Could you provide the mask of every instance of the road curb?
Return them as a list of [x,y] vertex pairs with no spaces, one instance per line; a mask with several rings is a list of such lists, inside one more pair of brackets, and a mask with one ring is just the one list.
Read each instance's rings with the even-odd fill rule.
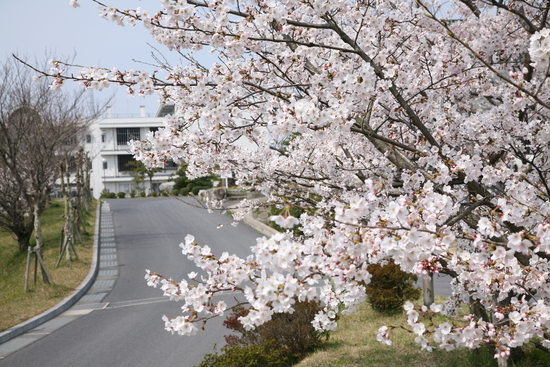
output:
[[[243,223],[255,230],[259,232],[265,236],[270,237],[276,234],[281,233],[256,218],[256,214],[254,214],[254,211],[249,211],[243,218],[241,221]],[[237,204],[233,204],[228,207],[229,210],[234,211],[241,211],[246,209],[240,208],[238,202]],[[267,199],[263,198],[258,201],[264,201]]]
[[243,218],[243,222],[250,227],[261,233],[266,236],[270,237],[280,232],[254,218],[253,213],[249,213]]
[[101,210],[102,202],[98,202],[94,233],[93,256],[90,270],[87,276],[84,280],[72,294],[68,296],[62,301],[53,307],[34,317],[5,331],[0,334],[0,345],[50,320],[66,311],[76,303],[91,287],[98,273],[99,267],[99,248],[100,232]]

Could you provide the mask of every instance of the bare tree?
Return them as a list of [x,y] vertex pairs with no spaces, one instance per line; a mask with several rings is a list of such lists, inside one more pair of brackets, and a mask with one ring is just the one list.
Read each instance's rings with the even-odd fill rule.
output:
[[[93,111],[89,111],[83,91],[75,93],[52,91],[45,80],[33,81],[31,70],[16,60],[10,58],[0,64],[0,227],[14,234],[17,238],[20,251],[26,251],[29,246],[29,241],[34,229],[40,228],[40,216],[48,204],[51,193],[58,175],[60,164],[67,152],[76,152],[91,120],[94,116]],[[37,247],[41,246],[40,241],[41,237],[37,230]]]
[[14,177],[2,164],[3,160],[0,160],[0,228],[6,230],[14,235],[17,239],[20,251],[26,251],[34,228],[34,218],[27,202],[24,198],[24,187],[18,184]]

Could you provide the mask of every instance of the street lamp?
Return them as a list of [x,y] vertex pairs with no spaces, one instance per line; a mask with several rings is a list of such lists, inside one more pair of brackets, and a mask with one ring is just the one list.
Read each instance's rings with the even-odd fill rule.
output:
[[105,172],[107,164],[107,160],[106,158],[102,158],[103,170],[103,191],[104,193],[107,192],[105,178]]

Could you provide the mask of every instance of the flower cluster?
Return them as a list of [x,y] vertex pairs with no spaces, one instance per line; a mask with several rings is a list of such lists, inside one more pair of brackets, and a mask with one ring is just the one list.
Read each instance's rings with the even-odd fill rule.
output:
[[[451,2],[448,19],[433,10],[441,3],[418,1],[414,7],[408,2],[332,2],[327,0],[270,2],[216,0],[199,2],[166,0],[159,11],[124,11],[102,5],[101,16],[121,25],[142,23],[159,43],[177,51],[211,48],[221,61],[205,67],[191,58],[189,64],[169,68],[164,81],[155,73],[86,67],[76,78],[87,88],[103,89],[110,83],[123,84],[130,93],[159,93],[161,100],[175,103],[177,114],[166,118],[165,127],[141,141],[132,143],[132,152],[147,165],[159,165],[167,159],[188,162],[188,178],[198,177],[209,173],[232,174],[240,185],[253,185],[272,205],[291,205],[305,209],[300,218],[282,214],[269,218],[284,229],[298,226],[299,230],[259,239],[245,260],[226,253],[216,254],[188,237],[181,248],[202,272],[179,282],[148,272],[147,282],[160,287],[166,296],[183,303],[184,316],[165,320],[167,329],[182,334],[193,334],[199,319],[222,314],[228,306],[214,301],[214,296],[227,291],[241,291],[253,310],[241,320],[249,328],[269,320],[273,312],[292,312],[294,299],[318,298],[325,306],[313,322],[318,329],[334,329],[338,312],[352,312],[366,297],[364,288],[369,281],[368,265],[393,260],[403,270],[423,277],[442,272],[453,277],[451,301],[422,311],[406,305],[408,325],[422,349],[467,347],[475,348],[484,342],[496,346],[497,358],[508,358],[509,350],[542,337],[539,347],[546,348],[550,299],[550,153],[549,24],[538,25],[545,8],[539,0],[520,11],[499,1],[477,9],[476,3]],[[431,325],[420,320],[426,312],[453,314],[463,301],[481,305],[462,322]],[[60,87],[67,78],[63,65],[53,64],[54,87]],[[378,340],[389,345],[391,327],[379,329]],[[246,210],[234,215],[235,220],[242,219]]]
[[535,67],[540,70],[547,73],[550,66],[550,29],[544,29],[540,31],[533,34],[530,39],[529,55],[530,55]]

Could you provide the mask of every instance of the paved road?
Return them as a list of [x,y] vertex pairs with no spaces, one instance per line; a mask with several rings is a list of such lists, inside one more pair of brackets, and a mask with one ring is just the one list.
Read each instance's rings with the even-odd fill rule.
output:
[[144,279],[145,269],[150,269],[179,280],[195,269],[182,254],[178,244],[183,241],[186,234],[192,233],[200,244],[208,244],[218,256],[223,250],[243,256],[249,252],[249,247],[260,234],[242,223],[236,228],[228,225],[216,230],[217,223],[230,223],[230,218],[220,214],[208,214],[205,210],[194,208],[172,198],[149,198],[128,200],[109,200],[113,220],[116,243],[116,267],[118,277],[111,292],[101,300],[102,308],[96,309],[78,318],[30,345],[0,360],[0,367],[39,367],[133,366],[168,366],[189,367],[197,365],[205,354],[211,352],[215,343],[220,349],[224,344],[223,335],[228,333],[219,320],[209,323],[205,332],[192,337],[182,337],[165,331],[161,316],[177,316],[180,312],[181,303],[166,301],[159,289],[148,287]]

